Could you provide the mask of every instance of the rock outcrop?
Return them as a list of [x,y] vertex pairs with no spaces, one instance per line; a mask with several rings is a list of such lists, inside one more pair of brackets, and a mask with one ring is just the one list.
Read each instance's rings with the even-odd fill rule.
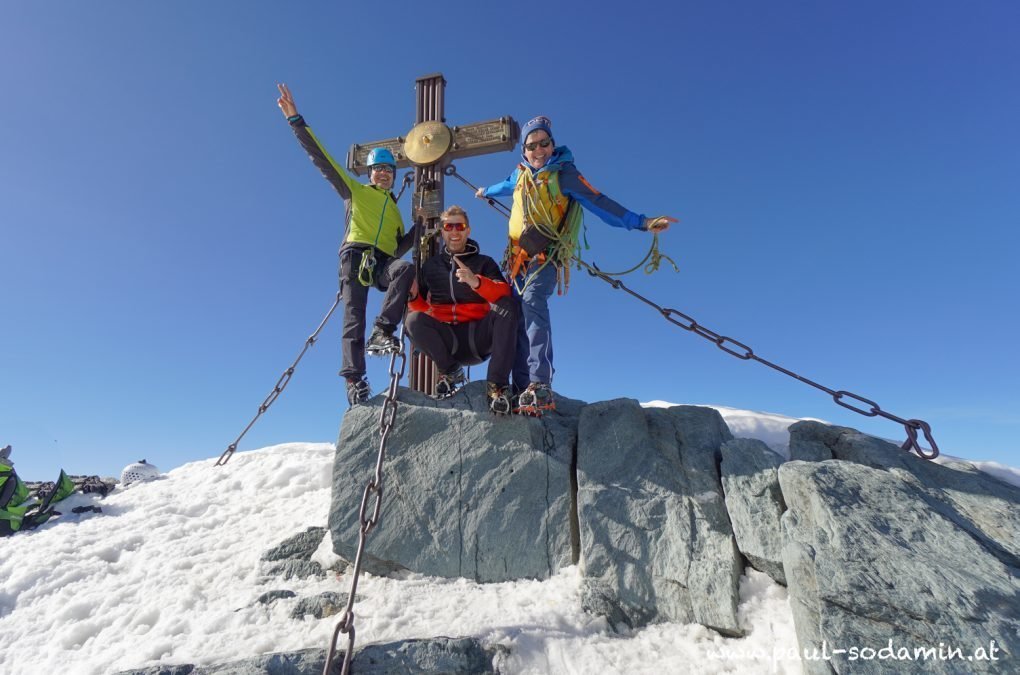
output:
[[[936,464],[851,429],[804,421],[790,426],[789,462],[757,440],[734,439],[716,410],[694,406],[646,409],[628,398],[589,404],[557,397],[557,410],[541,419],[493,416],[487,411],[482,383],[473,383],[454,398],[441,402],[401,389],[398,415],[387,441],[380,524],[372,531],[362,565],[371,573],[406,571],[486,582],[548,578],[566,565],[579,565],[582,606],[618,629],[663,621],[701,624],[729,637],[743,635],[737,616],[738,579],[746,562],[787,586],[805,671],[813,674],[909,672],[959,673],[1020,672],[1020,490],[962,463]],[[337,446],[329,532],[335,554],[353,560],[359,541],[358,509],[377,464],[381,396],[346,413]],[[362,645],[353,658],[355,673],[499,673],[508,660],[507,647],[483,644],[473,636]],[[134,675],[319,674],[325,662],[325,650],[311,649],[213,666],[171,665],[130,672]],[[312,559],[323,544],[324,529],[314,527],[275,546],[262,557],[263,570],[284,578],[324,572]],[[329,591],[301,599],[285,588],[262,593],[257,602],[298,622],[342,612],[349,596]]]
[[[500,666],[505,658],[505,647],[486,648],[475,639],[438,637],[431,639],[420,639],[368,645],[356,650],[351,663],[351,673],[376,675],[481,675],[501,672]],[[115,675],[322,675],[326,659],[326,650],[317,648],[291,652],[271,653],[223,664],[199,666],[188,664],[152,667],[121,672]],[[339,674],[343,653],[339,650],[334,656],[330,672]]]
[[[945,466],[919,459],[888,443],[851,430],[807,421],[791,426],[788,462],[758,441],[733,438],[716,410],[693,406],[645,409],[626,399],[587,404],[558,398],[558,411],[541,419],[491,416],[486,410],[480,382],[442,403],[401,389],[399,415],[388,440],[381,525],[371,535],[364,568],[379,574],[405,569],[425,574],[488,581],[549,577],[565,565],[578,564],[583,575],[582,606],[617,626],[639,627],[657,621],[696,622],[729,636],[743,634],[737,620],[738,579],[746,562],[789,587],[800,644],[807,650],[897,647],[959,646],[969,651],[982,645],[1009,659],[1020,650],[1020,491],[964,464]],[[330,525],[335,552],[351,560],[358,543],[357,509],[377,459],[380,398],[347,413],[338,444]],[[835,659],[804,662],[811,672],[877,672],[896,666],[879,659],[866,663]],[[955,672],[960,664],[935,660],[925,664],[932,672]],[[978,673],[986,663],[976,662],[967,669]]]
[[[576,439],[574,419],[582,404],[561,399],[561,416],[553,421],[517,417],[496,417],[487,412],[483,382],[474,382],[452,399],[438,402],[411,391],[401,389],[399,413],[387,443],[381,525],[374,530],[362,566],[371,573],[384,574],[403,569],[429,575],[489,582],[526,578],[543,579],[577,560],[571,542],[571,466]],[[358,513],[367,481],[374,475],[379,443],[378,429],[381,401],[379,397],[345,414],[334,467],[334,489],[329,524],[336,553],[347,560],[354,560],[360,527]],[[369,499],[370,512],[376,500]]]
[[588,609],[608,617],[612,623],[638,627],[657,620],[700,623],[728,635],[742,634],[736,620],[737,584],[742,568],[726,512],[717,466],[719,448],[731,435],[716,410],[685,405],[668,409],[643,409],[633,400],[619,400],[588,405],[580,415],[577,459],[578,507],[582,568],[585,578],[584,603]]
[[[566,565],[580,564],[585,576],[584,606],[615,624],[636,627],[655,621],[698,622],[729,635],[741,634],[736,620],[737,582],[743,566],[728,519],[718,469],[720,446],[732,437],[718,413],[709,408],[687,406],[646,410],[630,399],[590,405],[558,397],[556,412],[539,419],[516,416],[496,418],[485,411],[483,383],[473,383],[451,400],[438,401],[401,389],[399,414],[387,442],[381,525],[374,530],[364,560],[364,569],[380,575],[403,569],[425,574],[489,582],[528,578],[545,579]],[[338,443],[330,524],[335,552],[350,561],[358,545],[358,511],[367,479],[373,476],[379,441],[377,432],[381,400],[348,411]]]
[[738,548],[751,566],[765,573],[783,586],[787,583],[782,561],[782,541],[780,535],[780,519],[785,508],[778,477],[778,469],[784,459],[756,439],[735,439],[722,444],[721,473],[727,511],[733,528]]
[[[803,421],[791,427],[791,450],[802,445],[828,449],[835,459],[821,462],[787,462],[778,471],[787,511],[783,516],[783,557],[800,645],[811,654],[847,649],[828,661],[805,661],[809,673],[890,672],[904,665],[894,659],[851,660],[852,651],[890,649],[894,655],[928,649],[941,654],[960,648],[962,655],[952,660],[936,657],[924,659],[924,672],[1004,672],[1002,659],[1015,659],[1020,649],[1020,490],[962,464],[945,466],[921,460],[888,443],[849,429]],[[973,658],[980,648],[988,656],[998,651],[999,662]]]
[[325,577],[325,572],[320,564],[311,560],[312,556],[320,544],[325,534],[326,530],[320,527],[310,527],[304,532],[290,538],[265,552],[261,557],[265,574],[283,577],[283,579],[315,577]]

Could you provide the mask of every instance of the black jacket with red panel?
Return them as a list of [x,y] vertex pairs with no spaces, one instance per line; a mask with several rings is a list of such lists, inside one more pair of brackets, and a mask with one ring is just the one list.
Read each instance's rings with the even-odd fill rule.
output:
[[458,280],[456,274],[458,267],[448,251],[444,250],[429,259],[423,264],[418,297],[408,303],[409,310],[424,312],[445,323],[454,324],[480,320],[490,311],[490,304],[510,295],[510,287],[503,277],[498,264],[490,257],[480,253],[476,241],[468,239],[464,252],[456,255],[461,262],[479,277],[480,283],[477,289],[472,289],[465,283]]

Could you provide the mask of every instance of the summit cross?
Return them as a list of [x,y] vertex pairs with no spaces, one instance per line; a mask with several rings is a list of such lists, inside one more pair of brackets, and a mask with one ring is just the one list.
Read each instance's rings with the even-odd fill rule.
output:
[[[512,150],[519,139],[520,128],[517,122],[509,116],[487,121],[448,127],[445,118],[445,80],[440,72],[416,78],[416,114],[414,127],[405,135],[351,146],[346,157],[347,169],[358,176],[368,174],[367,156],[372,149],[381,147],[390,150],[397,161],[397,169],[413,167],[415,188],[412,209],[412,221],[422,226],[414,255],[417,270],[425,257],[434,253],[434,238],[425,237],[438,229],[440,216],[444,208],[444,170],[456,159]],[[428,357],[421,353],[411,358],[410,385],[413,390],[433,395],[436,377],[434,365]],[[428,250],[422,250],[422,241],[429,241]]]

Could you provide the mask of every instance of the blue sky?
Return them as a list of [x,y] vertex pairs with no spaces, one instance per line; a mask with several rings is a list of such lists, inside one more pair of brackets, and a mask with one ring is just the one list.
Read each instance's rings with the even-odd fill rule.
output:
[[[8,3],[0,13],[0,256],[0,446],[11,443],[18,468],[27,479],[49,479],[58,472],[114,474],[142,456],[164,469],[219,454],[239,433],[332,303],[344,205],[302,153],[275,104],[277,81],[286,81],[318,137],[340,158],[351,143],[404,134],[414,123],[414,78],[439,71],[447,78],[447,123],[546,114],[592,184],[635,211],[679,217],[661,243],[682,269],[628,277],[627,285],[753,348],[757,354],[833,389],[849,389],[901,417],[926,419],[945,453],[1015,464],[1020,460],[1020,361],[1012,350],[1018,331],[1016,264],[1020,219],[1020,70],[1016,35],[1020,6],[1011,2],[809,2],[625,3],[617,13],[533,5],[367,3],[187,3]],[[588,401],[624,397],[713,404],[822,419],[900,440],[902,427],[840,409],[827,395],[758,364],[739,361],[595,279],[576,272],[568,295],[553,300],[558,392]],[[339,320],[333,319],[278,401],[246,437],[241,450],[283,442],[334,440],[346,405],[339,370]],[[588,217],[589,257],[610,270],[629,266],[645,255],[648,235],[616,230]],[[467,205],[481,248],[498,257],[506,225],[452,180],[446,202]],[[460,171],[476,183],[496,183],[514,167],[515,153],[459,161]],[[368,373],[376,390],[384,385],[385,362],[376,360]]]

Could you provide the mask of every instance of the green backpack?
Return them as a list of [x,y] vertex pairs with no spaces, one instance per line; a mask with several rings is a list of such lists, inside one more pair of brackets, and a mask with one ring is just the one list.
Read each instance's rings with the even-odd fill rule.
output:
[[30,496],[30,491],[14,470],[13,466],[0,459],[0,537],[12,535],[16,532],[37,527],[59,513],[54,510],[53,505],[66,498],[75,491],[75,485],[62,469],[53,490],[48,492],[42,500]]

